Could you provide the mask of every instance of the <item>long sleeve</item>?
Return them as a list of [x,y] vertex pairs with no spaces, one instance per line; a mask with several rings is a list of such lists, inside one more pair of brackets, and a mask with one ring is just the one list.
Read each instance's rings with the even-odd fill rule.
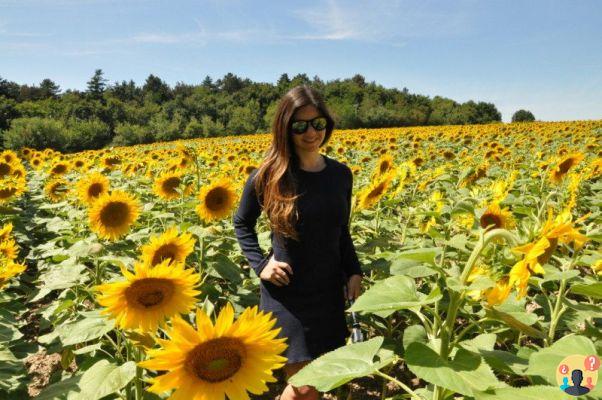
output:
[[351,207],[351,199],[353,184],[353,175],[350,169],[347,167],[345,169],[348,174],[347,180],[349,181],[346,196],[348,207],[348,211],[345,219],[345,223],[342,227],[340,240],[341,260],[344,271],[348,280],[348,278],[355,274],[364,275],[353,244],[349,228],[349,222]]
[[245,184],[238,208],[233,218],[233,223],[235,232],[240,248],[247,259],[250,265],[258,276],[266,265],[273,251],[270,251],[265,257],[259,244],[258,237],[255,228],[257,219],[261,214],[261,207],[258,200],[254,186],[253,178],[255,177],[257,170],[254,170],[249,176]]

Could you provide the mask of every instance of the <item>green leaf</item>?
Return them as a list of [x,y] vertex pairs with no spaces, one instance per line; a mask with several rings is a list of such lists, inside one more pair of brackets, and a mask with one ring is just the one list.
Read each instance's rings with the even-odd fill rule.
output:
[[494,350],[494,346],[496,341],[496,334],[481,334],[472,339],[462,341],[458,344],[465,349],[480,354],[485,360],[494,370],[522,376],[528,365],[528,359],[522,358],[509,352],[498,350]]
[[403,345],[404,349],[408,347],[412,343],[417,342],[425,344],[429,341],[425,329],[422,325],[413,325],[404,329],[403,336]]
[[96,339],[100,337],[114,328],[114,320],[110,320],[100,314],[96,309],[95,311],[80,313],[84,318],[77,321],[60,325],[54,331],[49,334],[39,337],[39,343],[50,343],[54,338],[58,336],[62,342],[63,346],[67,346],[85,342]]
[[77,396],[80,391],[78,384],[83,375],[77,374],[59,382],[53,384],[45,388],[39,395],[35,397],[38,400],[58,400],[71,399]]
[[573,354],[590,355],[596,354],[596,349],[592,341],[586,337],[578,335],[569,335],[560,339],[548,348],[544,348],[531,355],[529,362],[529,366],[525,374],[530,375],[535,375],[543,377],[546,381],[552,385],[556,385],[556,368],[561,361],[566,357]]
[[417,291],[414,280],[409,277],[401,275],[397,275],[378,281],[355,301],[348,311],[361,311],[368,312],[406,309],[432,303],[441,298],[440,292],[433,292],[428,296]]
[[390,351],[379,352],[384,339],[381,335],[364,342],[356,343],[348,345],[327,353],[314,360],[294,375],[288,382],[295,386],[312,385],[318,390],[324,392],[331,390],[344,384],[354,379],[372,374],[379,369],[394,361],[395,357]]
[[478,391],[484,391],[495,388],[505,387],[507,385],[498,380],[480,355],[473,353],[461,348],[457,351],[453,362],[444,359],[432,349],[423,343],[414,342],[406,349],[405,356],[406,362],[410,370],[418,377],[428,382],[467,396],[472,396]]
[[[491,319],[496,320],[502,321],[512,328],[520,331],[532,337],[545,338],[545,334],[539,330],[528,325],[520,321],[517,317],[517,313],[512,314],[508,313],[492,308],[486,308],[486,316]],[[524,315],[527,313],[523,311]]]
[[110,361],[102,359],[95,364],[82,375],[79,385],[81,392],[74,396],[70,396],[68,400],[97,400],[102,398],[121,389],[135,377],[136,371],[136,365],[132,360],[120,366],[108,362]]
[[70,258],[57,265],[52,266],[51,269],[44,273],[40,274],[38,281],[42,283],[40,290],[31,301],[37,301],[41,299],[49,293],[54,290],[70,288],[76,284],[85,282],[90,277],[84,272],[86,269],[85,265],[75,263],[75,258]]
[[596,299],[602,299],[602,282],[598,282],[593,284],[585,285],[581,284],[572,286],[570,287],[570,291],[575,294],[586,296]]
[[540,277],[541,283],[552,281],[560,281],[564,279],[568,281],[573,279],[579,276],[579,271],[575,269],[567,270],[561,270],[548,264],[543,266],[545,271],[545,275],[541,278]]
[[437,255],[441,254],[442,249],[438,247],[434,248],[423,248],[410,250],[402,252],[396,254],[394,260],[398,261],[405,260],[412,262],[425,263],[434,266],[436,265],[435,260]]
[[463,234],[456,234],[449,240],[444,242],[445,244],[446,245],[454,248],[464,252],[468,252],[467,243],[469,243],[469,239],[467,235]]
[[208,264],[208,265],[214,268],[218,275],[222,278],[236,285],[242,281],[241,272],[242,272],[241,268],[227,257],[221,254],[216,255]]
[[474,396],[475,400],[539,400],[543,399],[550,400],[567,400],[567,394],[565,393],[557,387],[539,385],[535,386],[531,386],[519,388],[510,387],[508,388],[497,389],[489,393],[481,392],[476,392]]
[[456,203],[451,211],[451,215],[468,213],[469,214],[474,215],[475,210],[473,204],[472,204],[468,201],[461,201],[457,203]]

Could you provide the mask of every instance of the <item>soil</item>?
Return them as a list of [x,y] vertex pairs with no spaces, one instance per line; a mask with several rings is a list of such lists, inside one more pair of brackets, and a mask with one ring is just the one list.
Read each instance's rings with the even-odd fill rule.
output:
[[[62,369],[61,362],[61,354],[57,353],[51,354],[46,354],[46,349],[42,349],[40,352],[29,356],[24,360],[25,366],[28,372],[31,376],[31,381],[28,386],[28,392],[29,396],[34,397],[38,395],[44,387],[48,385],[51,375],[56,371]],[[77,367],[73,360],[66,371],[73,372]]]

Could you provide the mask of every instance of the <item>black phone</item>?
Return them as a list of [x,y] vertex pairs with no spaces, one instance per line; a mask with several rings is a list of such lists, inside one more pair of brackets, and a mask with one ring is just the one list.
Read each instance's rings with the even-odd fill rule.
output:
[[[356,313],[351,311],[351,318],[352,322],[351,329],[352,334],[351,335],[352,343],[363,342],[364,340],[364,336],[359,323],[357,320]],[[346,304],[347,302],[347,307],[351,307],[354,302],[354,300],[348,298],[348,293],[346,284],[344,287],[344,293]]]

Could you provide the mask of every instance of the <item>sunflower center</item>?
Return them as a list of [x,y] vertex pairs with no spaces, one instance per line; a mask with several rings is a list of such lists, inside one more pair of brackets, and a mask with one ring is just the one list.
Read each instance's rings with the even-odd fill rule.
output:
[[502,227],[503,222],[499,216],[494,214],[484,214],[481,218],[480,223],[481,221],[481,227],[484,228],[488,227],[490,225],[494,225],[493,228],[498,228]]
[[175,189],[180,185],[181,181],[182,180],[178,177],[170,177],[163,182],[162,187],[164,191],[169,193],[172,194],[178,194],[176,190]]
[[5,199],[9,198],[16,193],[17,189],[15,188],[9,188],[5,189],[0,189],[0,199]]
[[99,197],[100,195],[103,191],[103,185],[100,183],[92,183],[88,188],[88,195],[91,197]]
[[384,183],[381,183],[377,186],[369,193],[368,198],[375,198],[381,195],[384,191],[385,185]]
[[155,252],[152,259],[152,266],[157,265],[166,259],[176,260],[176,255],[178,252],[178,247],[172,243],[169,243],[158,248]]
[[104,226],[111,227],[118,227],[122,225],[126,220],[129,215],[129,207],[127,203],[119,201],[115,201],[106,205],[102,210],[100,214],[100,218]]
[[171,280],[158,278],[146,278],[134,282],[126,289],[125,294],[128,304],[134,307],[146,309],[158,306],[168,301],[172,296],[174,292],[174,286]]
[[236,338],[224,337],[213,339],[196,346],[188,355],[185,364],[187,371],[202,380],[210,382],[221,382],[231,377],[239,371],[246,355],[244,344]]
[[65,172],[66,172],[66,166],[62,164],[59,164],[52,169],[52,173],[57,174],[61,174]]
[[11,167],[9,164],[5,163],[0,163],[0,178],[2,178],[9,174],[11,171]]
[[215,188],[209,192],[205,200],[207,208],[213,211],[219,211],[222,207],[226,201],[227,195],[227,191],[222,188]]
[[573,161],[575,161],[571,158],[565,160],[559,164],[558,168],[561,173],[564,174],[573,166]]

